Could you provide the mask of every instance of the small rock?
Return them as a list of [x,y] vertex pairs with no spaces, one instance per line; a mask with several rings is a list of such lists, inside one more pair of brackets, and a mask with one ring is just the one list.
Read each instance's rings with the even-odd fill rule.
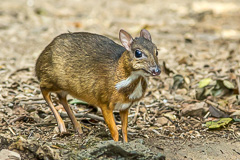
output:
[[6,111],[7,115],[12,116],[13,114],[13,110],[11,108],[7,107],[6,106],[5,113]]
[[61,131],[59,131],[59,127],[57,126],[55,127],[54,128],[53,133],[57,134]]
[[163,102],[165,104],[169,101],[166,99],[164,99]]
[[183,101],[185,99],[180,95],[176,94],[174,97],[174,100],[179,101]]
[[177,119],[175,113],[173,112],[168,112],[162,115],[174,121]]
[[188,92],[188,90],[184,88],[180,89],[177,89],[176,92],[177,94],[182,95],[186,95]]
[[143,113],[147,113],[147,111],[145,107],[140,107],[139,111]]
[[10,104],[9,102],[8,107],[12,107],[11,108],[14,106],[11,102]]
[[161,118],[157,118],[156,122],[155,122],[157,126],[163,126],[168,124],[169,120],[165,117],[159,117]]
[[36,111],[38,107],[33,105],[29,105],[31,106],[27,106],[25,107],[27,112],[32,112]]
[[207,112],[208,108],[206,107],[205,106],[205,102],[202,102],[198,103],[185,105],[187,106],[183,108],[181,114],[184,116],[196,116],[201,117]]
[[1,95],[3,98],[7,98],[8,96],[8,91],[0,91],[2,92]]
[[240,110],[237,110],[231,114],[230,117],[236,116],[240,116]]
[[5,149],[2,149],[0,152],[0,160],[21,160],[21,158],[19,154],[15,152]]
[[106,159],[106,157],[110,159],[140,159],[138,160],[153,159],[164,160],[165,156],[161,154],[157,154],[153,152],[143,144],[143,140],[141,140],[137,139],[128,143],[116,142],[112,140],[111,141],[107,141],[99,142],[97,145],[87,149],[88,150],[83,150],[78,153],[77,156],[78,159]]

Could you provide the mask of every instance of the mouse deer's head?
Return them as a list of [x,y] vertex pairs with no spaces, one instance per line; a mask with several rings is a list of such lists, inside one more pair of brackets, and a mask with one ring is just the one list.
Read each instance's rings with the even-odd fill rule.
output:
[[119,34],[119,38],[121,42],[124,47],[128,52],[130,54],[132,66],[134,70],[141,70],[145,72],[149,75],[158,76],[161,72],[159,65],[157,55],[158,57],[158,53],[156,45],[152,42],[151,36],[149,32],[147,30],[143,29],[142,29],[140,33],[140,37],[136,37],[134,40],[130,34],[123,30],[120,30]]

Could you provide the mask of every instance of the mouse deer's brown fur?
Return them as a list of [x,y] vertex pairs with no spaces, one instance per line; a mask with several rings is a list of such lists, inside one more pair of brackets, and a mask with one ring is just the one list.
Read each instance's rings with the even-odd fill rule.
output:
[[120,30],[119,37],[123,47],[117,44],[113,41],[103,36],[95,34],[83,32],[62,34],[54,39],[44,50],[39,57],[36,64],[36,74],[40,82],[40,86],[43,96],[53,112],[57,120],[60,131],[62,133],[67,132],[63,121],[54,107],[50,97],[51,92],[57,93],[58,97],[68,114],[76,131],[80,134],[82,133],[81,126],[77,121],[72,111],[68,105],[66,97],[69,94],[90,104],[101,108],[105,121],[108,126],[114,140],[118,141],[119,137],[112,110],[116,109],[120,111],[122,126],[123,139],[127,143],[128,110],[134,102],[138,101],[143,97],[147,87],[148,75],[159,75],[160,71],[157,56],[157,47],[152,43],[151,36],[148,31],[143,29],[140,33],[140,37],[134,39],[125,30]]

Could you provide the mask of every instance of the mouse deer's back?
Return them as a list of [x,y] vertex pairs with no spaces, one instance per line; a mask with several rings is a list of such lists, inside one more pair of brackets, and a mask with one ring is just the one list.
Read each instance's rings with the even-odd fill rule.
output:
[[[115,76],[115,72],[118,60],[125,49],[111,40],[103,36],[84,32],[77,33],[71,33],[63,34],[55,38],[45,49],[39,57],[37,61],[36,68],[36,73],[40,80],[40,86],[42,83],[42,87],[51,87],[55,90],[63,90],[69,93],[78,98],[86,101],[90,101],[89,103],[93,104],[97,103],[95,99],[105,92],[105,91],[114,89],[113,82],[113,77]],[[104,98],[102,101],[106,101]]]

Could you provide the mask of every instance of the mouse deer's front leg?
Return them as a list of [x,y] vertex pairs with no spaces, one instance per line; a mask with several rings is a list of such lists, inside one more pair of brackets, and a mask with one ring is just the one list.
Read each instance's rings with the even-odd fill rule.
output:
[[111,102],[109,106],[106,105],[102,106],[101,107],[101,108],[103,115],[105,121],[110,131],[112,137],[114,141],[118,141],[119,139],[119,134],[117,129],[116,124],[114,120],[113,109],[114,111],[114,106]]
[[128,109],[124,110],[123,110],[119,112],[120,114],[122,126],[122,133],[124,142],[128,142],[127,133],[128,119]]

